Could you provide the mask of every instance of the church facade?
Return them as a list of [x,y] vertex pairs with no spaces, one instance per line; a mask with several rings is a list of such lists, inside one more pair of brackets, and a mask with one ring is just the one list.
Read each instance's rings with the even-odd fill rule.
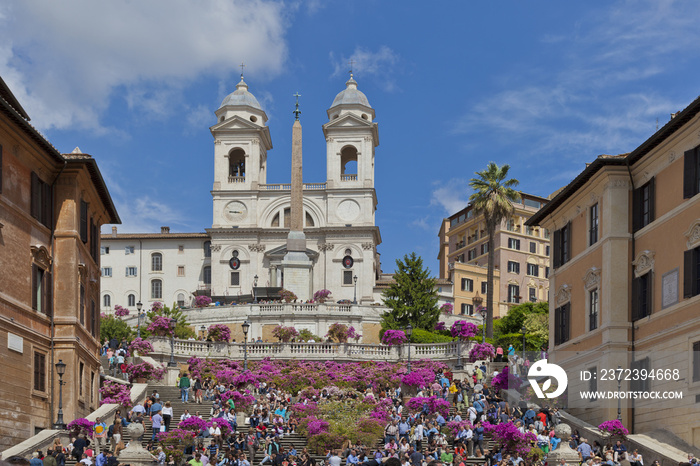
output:
[[[205,233],[191,233],[197,238],[188,238],[164,231],[160,234],[120,234],[102,235],[102,246],[111,252],[102,255],[103,272],[107,267],[112,277],[102,282],[102,311],[109,313],[116,304],[135,310],[135,301],[148,308],[153,300],[188,305],[195,293],[205,291],[216,297],[251,295],[254,288],[285,287],[285,258],[292,211],[291,183],[269,184],[267,178],[268,153],[273,147],[264,111],[242,77],[234,92],[226,97],[216,111],[217,123],[210,128],[214,141],[213,221]],[[375,224],[376,197],[374,165],[375,150],[379,142],[374,110],[351,76],[328,110],[328,121],[323,127],[327,150],[327,179],[314,183],[303,183],[303,232],[306,237],[306,254],[310,263],[308,283],[294,289],[300,301],[310,299],[317,290],[330,289],[333,301],[346,300],[366,304],[376,301],[375,284],[381,271],[377,247],[381,242],[380,230]],[[138,252],[140,267],[124,262],[135,258]]]

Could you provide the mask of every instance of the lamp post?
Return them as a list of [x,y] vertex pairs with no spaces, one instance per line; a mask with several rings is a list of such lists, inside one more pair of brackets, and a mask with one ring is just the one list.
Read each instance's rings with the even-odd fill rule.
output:
[[247,335],[249,330],[250,324],[248,320],[246,320],[242,325],[242,327],[244,335],[244,371],[248,371],[247,358]]
[[455,327],[456,331],[457,329],[457,342],[458,362],[455,369],[459,370],[462,370],[464,367],[462,362],[461,345],[461,337],[462,321],[458,321],[454,323]]
[[[618,402],[617,419],[618,421],[622,421],[621,408],[621,399],[622,398],[618,397]],[[621,377],[618,377],[618,393],[622,392],[621,391],[621,383],[622,381]],[[619,364],[618,366],[618,374],[621,374],[622,370],[621,366]]]
[[356,294],[356,290],[358,278],[356,274],[353,278],[354,286],[354,293],[353,304],[357,304]]
[[142,306],[143,306],[140,300],[139,301],[136,305],[137,309],[137,315],[138,313],[137,320],[137,337],[140,338],[140,326],[145,317],[145,313],[142,314]]
[[253,288],[254,302],[256,305],[258,302],[257,297],[256,290],[258,283],[258,275],[255,275],[254,278],[254,284]]
[[524,325],[521,329],[521,332],[523,336],[523,343],[522,356],[523,362],[525,359],[525,350],[526,342],[525,338],[527,331],[527,330]]
[[408,345],[408,356],[407,369],[407,373],[410,374],[411,372],[411,365],[410,354],[411,356],[410,340],[412,333],[413,328],[411,324],[409,323],[405,331],[406,334],[408,339],[407,343]]
[[176,325],[176,320],[172,317],[170,321],[171,339],[171,349],[170,360],[168,363],[168,367],[176,367],[176,364],[174,358],[174,333]]
[[62,399],[62,386],[66,383],[61,379],[65,373],[66,368],[66,364],[62,362],[62,359],[60,359],[55,365],[56,370],[59,377],[59,397],[57,419],[54,425],[54,429],[59,430],[66,430],[66,425],[63,420]]
[[204,337],[206,330],[206,326],[204,325],[203,324],[200,328],[202,338],[204,339]]
[[482,344],[485,344],[485,327],[486,317],[488,312],[486,308],[482,308],[481,312],[482,320]]

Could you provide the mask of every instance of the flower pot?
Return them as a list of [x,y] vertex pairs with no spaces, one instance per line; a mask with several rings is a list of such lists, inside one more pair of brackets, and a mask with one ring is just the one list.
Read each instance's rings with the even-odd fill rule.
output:
[[135,384],[136,383],[147,383],[147,379],[144,377],[138,377],[134,379]]

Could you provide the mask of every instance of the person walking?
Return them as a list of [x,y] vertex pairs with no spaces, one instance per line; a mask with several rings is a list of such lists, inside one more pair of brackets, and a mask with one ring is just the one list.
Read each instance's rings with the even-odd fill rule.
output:
[[189,392],[191,384],[186,372],[182,376],[179,381],[179,386],[181,393],[181,401],[188,404]]

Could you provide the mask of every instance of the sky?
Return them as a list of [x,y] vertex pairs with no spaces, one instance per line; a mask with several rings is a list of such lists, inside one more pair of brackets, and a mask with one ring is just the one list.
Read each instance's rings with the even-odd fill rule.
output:
[[384,242],[378,247],[385,273],[395,270],[395,260],[415,250],[433,272],[437,272],[438,233],[442,219],[464,207],[471,192],[467,182],[490,161],[511,165],[510,175],[520,181],[519,190],[546,197],[572,180],[596,155],[624,153],[633,150],[700,94],[700,2],[664,0],[563,2],[559,1],[440,2],[437,9],[430,2],[370,0],[248,1],[132,0],[97,2],[90,0],[27,0],[0,4],[0,73],[38,128],[59,151],[66,153],[77,147],[95,157],[122,219],[119,232],[156,232],[166,224],[175,232],[202,232],[212,224],[213,140],[208,128],[216,122],[214,113],[225,96],[234,91],[244,62],[245,80],[267,113],[274,148],[268,155],[268,184],[290,181],[293,94],[299,91],[304,133],[304,182],[325,182],[325,140],[321,129],[334,96],[344,88],[352,59],[354,76],[376,113],[380,142],[375,155],[375,185],[379,202],[375,218]]

